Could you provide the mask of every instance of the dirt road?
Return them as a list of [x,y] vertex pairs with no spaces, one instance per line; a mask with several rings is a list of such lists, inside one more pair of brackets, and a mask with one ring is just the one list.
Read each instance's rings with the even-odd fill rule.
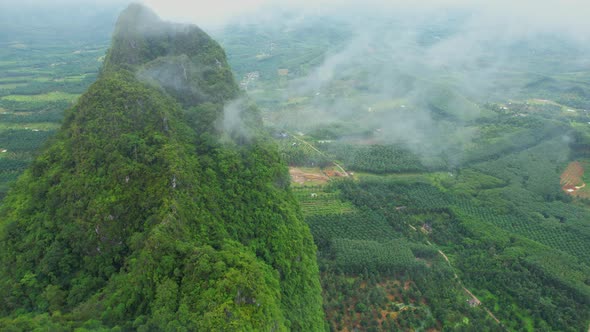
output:
[[[478,306],[482,305],[482,307],[492,319],[498,323],[501,327],[505,328],[501,322],[487,307],[483,306],[481,301],[468,289],[464,285],[457,274],[454,273],[455,280],[462,288],[467,295],[471,298],[474,305]],[[454,271],[454,268],[446,254],[441,250],[437,249],[438,252]],[[427,244],[431,246],[437,247],[427,240]],[[416,231],[416,228],[408,224],[412,229]],[[590,327],[588,331],[590,332]]]
[[[308,146],[315,151],[321,155],[329,159],[330,159],[326,154],[319,150],[314,146],[306,141],[287,131],[286,133],[288,134],[296,140]],[[344,175],[344,176],[348,176],[348,174],[344,168],[336,162],[332,161],[332,162],[337,168],[341,170]]]

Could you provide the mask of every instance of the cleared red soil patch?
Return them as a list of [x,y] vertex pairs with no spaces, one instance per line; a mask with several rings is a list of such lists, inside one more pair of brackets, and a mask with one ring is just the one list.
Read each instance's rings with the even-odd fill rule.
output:
[[316,172],[305,172],[298,168],[290,167],[289,171],[292,181],[299,184],[304,184],[308,182],[312,182],[316,184],[322,184],[326,183],[330,178],[324,174],[320,172],[314,173]]
[[325,170],[324,173],[329,177],[347,177],[348,175],[344,173],[334,170]]
[[560,177],[562,186],[568,185],[572,185],[574,186],[583,184],[582,177],[584,174],[584,167],[580,162],[576,161],[571,163],[570,163]]
[[578,196],[578,191],[587,185],[583,182],[584,168],[581,162],[576,161],[571,163],[570,163],[560,177],[560,184],[562,185],[562,189],[567,193],[571,195]]
[[299,184],[303,184],[307,183],[319,185],[327,183],[330,178],[335,177],[345,177],[349,175],[333,169],[308,169],[306,170],[294,167],[290,167],[289,172],[291,176],[292,182]]

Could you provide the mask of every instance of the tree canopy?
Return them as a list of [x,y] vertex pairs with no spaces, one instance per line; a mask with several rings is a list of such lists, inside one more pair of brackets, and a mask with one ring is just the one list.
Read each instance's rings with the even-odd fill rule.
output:
[[[98,79],[67,113],[62,128],[7,195],[0,211],[0,262],[4,268],[0,272],[0,296],[5,303],[0,308],[0,329],[31,330],[41,327],[98,330],[102,329],[173,330],[314,331],[323,330],[320,284],[313,240],[289,188],[288,173],[274,145],[263,130],[257,109],[246,102],[230,102],[240,96],[221,47],[197,27],[176,25],[164,22],[142,5],[131,5],[121,15],[117,23],[112,46]],[[236,108],[232,126],[227,126],[223,109]]]

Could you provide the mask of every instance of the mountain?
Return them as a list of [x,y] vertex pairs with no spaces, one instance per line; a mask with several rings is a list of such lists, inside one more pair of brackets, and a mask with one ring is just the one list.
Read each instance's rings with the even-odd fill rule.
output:
[[33,330],[37,329],[77,330],[272,331],[316,331],[325,329],[315,245],[289,187],[289,176],[275,146],[265,132],[257,109],[240,94],[221,47],[196,26],[165,23],[144,6],[132,4],[118,17],[112,44],[98,79],[67,113],[62,128],[7,195],[0,210],[0,282],[0,330]]

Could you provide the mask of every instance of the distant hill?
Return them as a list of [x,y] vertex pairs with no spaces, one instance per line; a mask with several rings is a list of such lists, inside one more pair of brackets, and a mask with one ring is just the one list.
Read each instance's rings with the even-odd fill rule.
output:
[[119,16],[110,50],[98,79],[68,112],[59,133],[17,182],[4,201],[0,211],[0,296],[0,330],[79,330],[318,331],[324,330],[321,294],[315,248],[311,234],[290,191],[288,172],[262,126],[258,110],[242,100],[221,47],[196,26],[168,24],[142,5],[131,5]]

